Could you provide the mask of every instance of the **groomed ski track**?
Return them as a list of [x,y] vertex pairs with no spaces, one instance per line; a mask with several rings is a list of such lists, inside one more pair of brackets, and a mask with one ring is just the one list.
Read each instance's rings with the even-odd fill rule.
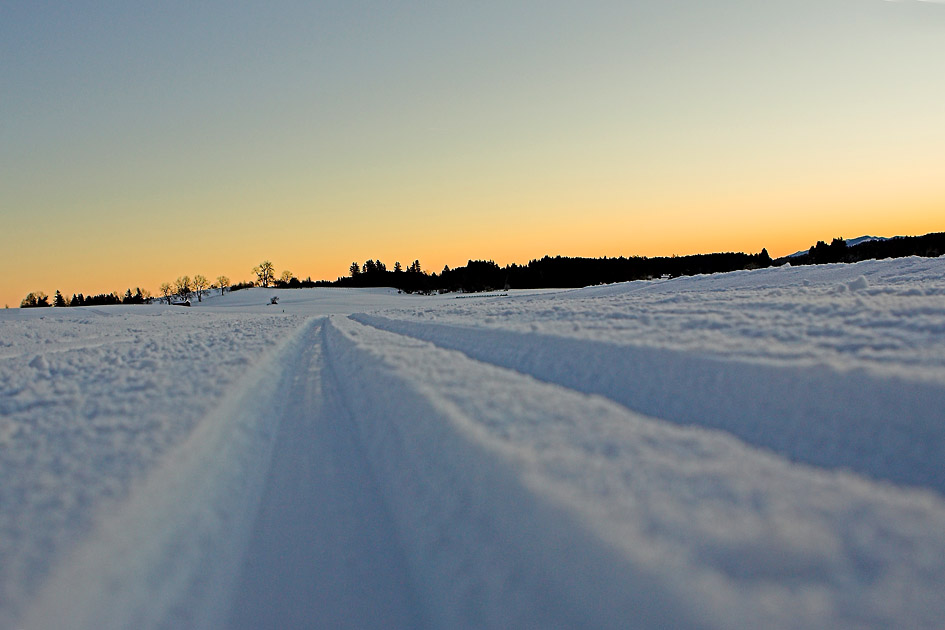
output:
[[[24,628],[458,628],[521,628],[930,627],[945,616],[940,586],[945,575],[945,507],[938,477],[921,468],[914,479],[853,456],[855,473],[792,463],[789,449],[759,449],[726,431],[687,426],[639,414],[616,395],[567,381],[563,371],[524,375],[521,362],[474,349],[478,339],[448,344],[439,330],[370,317],[312,318],[231,390],[227,404],[206,416],[190,438],[172,452],[52,575],[19,624]],[[519,337],[514,349],[521,354],[541,339]],[[912,489],[893,488],[875,479],[914,484]],[[933,399],[943,390],[926,384]]]

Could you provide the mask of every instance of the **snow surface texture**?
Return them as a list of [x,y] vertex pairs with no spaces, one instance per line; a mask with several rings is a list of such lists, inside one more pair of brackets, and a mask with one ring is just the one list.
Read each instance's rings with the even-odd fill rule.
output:
[[0,628],[584,627],[643,628],[941,628],[945,613],[945,258],[904,260],[776,269],[558,291],[512,292],[506,297],[407,296],[388,290],[248,290],[210,299],[190,309],[159,306],[0,312]]

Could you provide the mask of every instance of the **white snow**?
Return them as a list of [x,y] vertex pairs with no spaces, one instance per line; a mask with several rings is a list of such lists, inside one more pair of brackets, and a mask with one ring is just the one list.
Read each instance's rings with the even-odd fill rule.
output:
[[556,291],[510,292],[508,296],[411,296],[388,290],[244,290],[184,308],[163,306],[16,310],[0,315],[0,628],[252,628],[337,627],[939,628],[945,610],[945,259],[911,259],[766,270]]

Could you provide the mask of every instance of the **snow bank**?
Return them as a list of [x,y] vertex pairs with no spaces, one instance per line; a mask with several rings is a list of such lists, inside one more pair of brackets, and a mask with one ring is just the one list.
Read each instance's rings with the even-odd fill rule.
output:
[[[439,381],[426,381],[432,367],[446,367],[442,361],[420,366],[430,355],[415,356],[416,342],[385,339],[382,334],[337,322],[326,330],[327,348],[365,450],[397,526],[426,617],[432,627],[449,628],[492,627],[621,627],[628,618],[645,619],[655,611],[671,625],[693,625],[694,619],[687,611],[665,606],[670,602],[661,587],[584,529],[568,514],[525,488],[514,463],[507,459],[508,452],[483,443],[479,428],[462,411],[435,393]],[[492,383],[466,382],[475,392]],[[449,374],[456,376],[456,365],[450,365]]]
[[0,628],[341,626],[438,627],[607,627],[936,628],[945,616],[945,484],[941,467],[945,429],[945,258],[904,260],[775,269],[561,291],[511,292],[506,297],[406,296],[387,290],[284,290],[278,306],[267,305],[273,291],[259,289],[214,297],[187,309],[160,306],[0,311]]
[[183,444],[174,449],[113,513],[108,514],[93,536],[54,571],[21,623],[26,628],[120,629],[127,628],[217,628],[226,619],[231,603],[231,596],[255,517],[286,399],[277,394],[289,386],[315,322],[291,335],[270,356],[243,377],[235,387],[242,393],[221,403],[198,426]]
[[945,614],[945,601],[938,586],[945,580],[945,502],[935,494],[885,487],[848,474],[798,466],[718,432],[678,427],[635,414],[606,400],[548,384],[418,341],[335,319],[327,333],[330,354],[399,529],[436,627],[833,627],[929,627]]
[[945,383],[915,380],[864,369],[844,370],[828,365],[733,360],[695,354],[669,348],[614,344],[567,337],[398,320],[373,315],[354,315],[357,321],[435,343],[441,347],[458,350],[470,357],[584,392],[602,395],[638,412],[677,423],[722,429],[754,445],[768,448],[797,461],[829,468],[850,469],[873,478],[931,488],[945,495],[945,430],[942,413],[945,408]]
[[299,326],[301,319],[252,315],[213,315],[175,307],[104,307],[4,312],[0,324],[0,514],[0,627],[12,627],[11,616],[27,602],[49,572],[100,521],[109,517],[129,495],[132,483],[145,477],[168,451],[185,441],[202,419],[239,392],[240,379],[261,361],[278,339]]

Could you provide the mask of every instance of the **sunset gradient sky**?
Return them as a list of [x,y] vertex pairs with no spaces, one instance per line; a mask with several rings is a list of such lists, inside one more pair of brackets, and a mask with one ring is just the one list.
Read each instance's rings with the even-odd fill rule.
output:
[[0,3],[0,254],[0,303],[16,307],[29,290],[99,293],[139,286],[151,290],[183,274],[249,280],[252,266],[265,258],[303,278],[333,279],[367,258],[407,264],[417,257],[430,272],[480,258],[523,263],[546,254],[576,256],[665,255],[766,249],[776,257],[836,236],[919,234],[945,230],[945,3],[913,0],[669,0],[411,2],[307,1],[254,2],[14,1]]

